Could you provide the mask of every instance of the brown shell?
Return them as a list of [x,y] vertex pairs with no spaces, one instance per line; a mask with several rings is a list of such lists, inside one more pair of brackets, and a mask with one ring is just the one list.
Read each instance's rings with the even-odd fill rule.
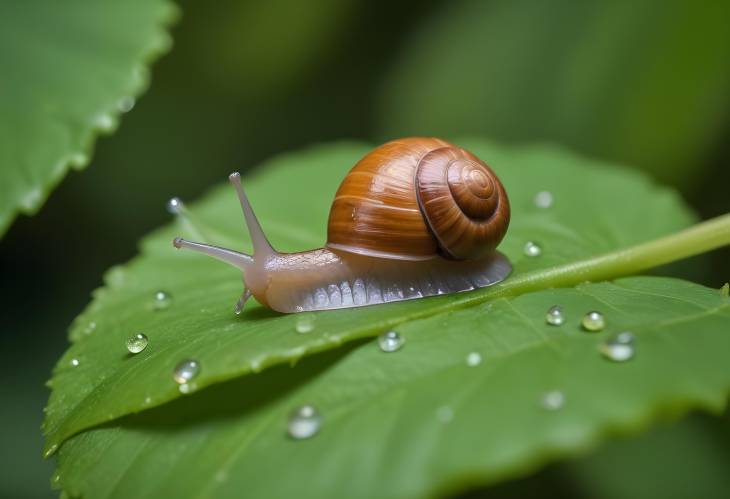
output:
[[430,259],[440,254],[455,259],[477,258],[494,250],[505,234],[509,220],[509,204],[504,189],[494,173],[487,165],[467,151],[435,138],[407,138],[390,142],[376,148],[357,163],[348,174],[338,189],[329,216],[327,246],[332,249],[368,255],[408,260]]

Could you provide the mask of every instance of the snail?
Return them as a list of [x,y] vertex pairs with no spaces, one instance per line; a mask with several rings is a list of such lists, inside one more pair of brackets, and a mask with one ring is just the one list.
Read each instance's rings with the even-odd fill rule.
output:
[[239,268],[243,272],[244,290],[236,305],[238,313],[252,295],[263,305],[283,313],[356,307],[470,290],[491,285],[504,279],[511,271],[509,260],[495,249],[506,233],[510,216],[509,202],[502,184],[486,164],[468,151],[436,138],[404,138],[381,145],[366,155],[350,170],[338,189],[329,214],[327,241],[325,247],[297,253],[280,253],[274,250],[265,235],[242,188],[239,173],[232,173],[228,178],[236,189],[253,246],[253,255],[176,238],[173,243],[176,248],[185,248],[201,252]]

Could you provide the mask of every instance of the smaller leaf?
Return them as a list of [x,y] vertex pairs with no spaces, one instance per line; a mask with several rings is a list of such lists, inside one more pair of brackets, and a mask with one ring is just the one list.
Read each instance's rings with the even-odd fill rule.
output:
[[120,114],[129,110],[148,82],[146,65],[170,47],[171,41],[165,29],[176,17],[177,9],[166,0],[127,0],[123,2],[96,2],[92,0],[52,1],[0,2],[0,65],[3,69],[2,87],[0,91],[0,237],[18,212],[33,214],[39,209],[49,190],[58,184],[69,168],[81,169],[89,163],[94,139],[98,133],[109,133],[116,128]]

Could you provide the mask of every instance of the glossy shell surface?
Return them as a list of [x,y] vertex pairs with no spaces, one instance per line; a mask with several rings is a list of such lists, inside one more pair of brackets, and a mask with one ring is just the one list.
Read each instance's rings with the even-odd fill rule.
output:
[[338,189],[329,215],[327,247],[333,250],[391,259],[424,260],[443,256],[453,259],[474,259],[492,252],[505,234],[509,221],[509,203],[503,188],[493,171],[483,162],[467,151],[440,139],[416,137],[393,141],[376,148],[353,167]]

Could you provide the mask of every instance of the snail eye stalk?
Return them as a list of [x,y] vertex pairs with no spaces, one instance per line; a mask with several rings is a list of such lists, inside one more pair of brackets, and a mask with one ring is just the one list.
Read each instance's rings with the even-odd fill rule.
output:
[[229,175],[229,180],[236,190],[244,216],[245,221],[254,249],[254,255],[265,256],[275,254],[276,252],[269,242],[250,204],[241,184],[240,173],[234,172]]
[[229,175],[229,180],[236,190],[242,209],[246,226],[254,248],[254,256],[213,245],[190,241],[178,237],[174,239],[173,244],[176,248],[184,248],[205,254],[243,270],[253,265],[255,256],[264,258],[276,253],[266,237],[242,187],[239,173],[235,172]]

